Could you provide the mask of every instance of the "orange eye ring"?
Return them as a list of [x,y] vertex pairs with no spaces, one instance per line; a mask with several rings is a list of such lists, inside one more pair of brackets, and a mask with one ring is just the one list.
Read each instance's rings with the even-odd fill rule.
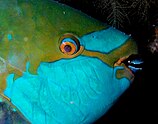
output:
[[60,45],[60,49],[64,54],[73,55],[76,51],[76,47],[73,43],[69,42],[64,42]]
[[80,48],[80,44],[78,38],[76,37],[72,34],[69,33],[64,35],[60,38],[59,42],[60,40],[60,47],[59,47],[61,52],[67,55],[72,55],[76,53],[77,53]]

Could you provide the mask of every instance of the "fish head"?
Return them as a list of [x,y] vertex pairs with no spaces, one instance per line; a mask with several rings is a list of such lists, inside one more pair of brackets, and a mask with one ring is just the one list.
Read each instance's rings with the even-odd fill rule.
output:
[[[14,10],[3,9],[7,6],[1,4],[1,13],[2,23],[0,25],[2,33],[0,41],[3,48],[1,46],[1,59],[3,67],[5,62],[5,71],[6,82],[6,86],[3,91],[4,95],[9,98],[11,103],[32,123],[44,124],[49,123],[53,124],[60,123],[77,123],[81,124],[92,123],[106,113],[119,97],[130,85],[133,80],[134,76],[122,61],[132,54],[137,54],[137,46],[135,42],[131,37],[120,31],[108,25],[94,19],[70,7],[51,1],[46,1],[42,0],[38,1],[24,1],[20,0],[16,3],[10,4]],[[4,10],[6,11],[7,15],[3,14]],[[22,74],[17,72],[22,71]]]

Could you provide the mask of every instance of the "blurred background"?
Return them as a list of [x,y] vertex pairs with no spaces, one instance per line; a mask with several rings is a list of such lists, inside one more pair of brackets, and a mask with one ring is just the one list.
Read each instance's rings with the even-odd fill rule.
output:
[[151,124],[158,124],[158,86],[157,88],[158,80],[158,50],[158,0],[55,0],[59,2],[66,4],[83,12],[89,15],[122,31],[126,33],[131,35],[136,41],[138,45],[139,50],[139,54],[141,55],[145,62],[144,66],[143,71],[137,74],[133,84],[131,86],[119,99],[111,109],[101,118],[94,123],[97,124],[107,124],[124,123],[128,124],[133,123],[141,123],[145,122]]

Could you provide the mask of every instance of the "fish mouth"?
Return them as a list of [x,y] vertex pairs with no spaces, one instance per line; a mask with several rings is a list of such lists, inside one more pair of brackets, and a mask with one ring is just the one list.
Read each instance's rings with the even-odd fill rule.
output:
[[119,58],[114,64],[114,67],[118,66],[122,66],[123,68],[120,72],[120,70],[118,71],[116,76],[119,78],[126,77],[130,80],[133,81],[135,76],[140,72],[142,71],[144,67],[144,63],[145,63],[142,55],[138,54],[131,54],[131,55]]
[[116,77],[120,79],[125,77],[126,78],[132,82],[133,82],[134,78],[135,78],[135,74],[133,72],[128,66],[129,65],[125,64],[125,61],[128,61],[128,59],[130,55],[126,56],[120,58],[114,63],[114,67],[124,67],[122,68],[117,70],[116,73]]

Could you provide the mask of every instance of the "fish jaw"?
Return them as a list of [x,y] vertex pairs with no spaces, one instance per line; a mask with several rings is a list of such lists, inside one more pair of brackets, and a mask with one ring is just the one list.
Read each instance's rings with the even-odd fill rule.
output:
[[21,77],[13,81],[14,75],[12,74],[8,76],[7,80],[9,85],[5,91],[4,94],[11,99],[12,104],[14,104],[25,117],[32,123],[42,123],[40,124],[50,123],[54,124],[61,123],[86,123],[84,124],[92,123],[106,113],[108,110],[115,102],[118,98],[130,85],[130,81],[126,78],[118,79],[114,76],[116,72],[117,68],[113,69],[99,59],[83,56],[79,56],[73,59],[64,59],[57,61],[53,63],[41,63],[38,69],[38,75],[33,75],[27,72]]

